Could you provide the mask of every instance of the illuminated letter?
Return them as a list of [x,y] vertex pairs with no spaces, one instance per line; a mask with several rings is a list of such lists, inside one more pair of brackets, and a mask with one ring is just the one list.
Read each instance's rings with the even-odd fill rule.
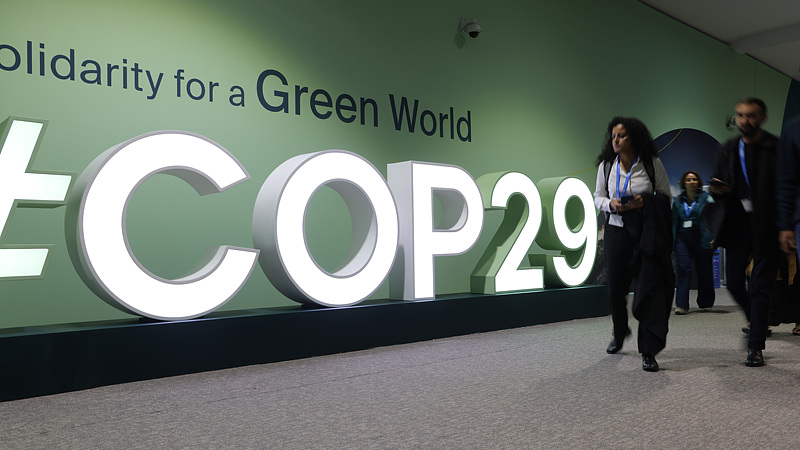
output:
[[[283,163],[267,178],[258,195],[253,216],[253,242],[260,251],[259,261],[262,269],[276,288],[289,298],[299,302],[320,304],[326,306],[348,306],[358,303],[373,293],[384,280],[394,261],[398,239],[398,219],[394,201],[386,183],[375,167],[358,155],[348,152],[333,150],[297,156]],[[351,246],[343,267],[333,273],[329,273],[318,266],[309,252],[306,243],[304,222],[307,205],[317,190],[325,185],[335,190],[343,198],[350,212],[352,224]]]
[[73,264],[85,283],[100,297],[111,305],[127,312],[161,320],[176,320],[198,317],[217,309],[235,295],[249,277],[257,258],[258,250],[224,246],[209,248],[195,272],[177,280],[166,280],[147,271],[130,251],[125,228],[127,204],[135,189],[148,178],[157,173],[169,174],[185,180],[201,195],[222,191],[249,178],[247,172],[227,150],[204,137],[184,132],[154,132],[137,137],[109,149],[95,159],[82,173],[71,195],[67,209],[66,236]]
[[[408,161],[388,165],[388,182],[398,206],[400,221],[400,237],[398,260],[390,276],[390,297],[408,300],[434,298],[435,290],[434,257],[438,256],[463,254],[472,247],[480,235],[483,223],[483,211],[481,194],[473,178],[462,168],[455,166]],[[439,228],[434,227],[433,200],[434,195],[441,201],[442,215]]]
[[540,194],[534,183],[526,175],[516,172],[501,172],[481,176],[477,182],[483,195],[485,210],[505,210],[504,218],[492,240],[476,266],[470,278],[471,292],[476,293],[492,294],[511,291],[540,289],[544,287],[542,267],[530,267],[520,268],[521,262],[527,259],[528,252],[539,231],[542,217]]
[[[542,230],[535,241],[543,248],[560,251],[563,256],[543,255],[530,255],[531,264],[545,264],[545,286],[550,287],[578,286],[583,283],[591,273],[595,259],[597,243],[597,220],[592,195],[588,187],[581,180],[574,178],[561,177],[541,180],[538,184],[544,207],[544,216]],[[574,198],[578,204],[569,201]]]
[[[46,125],[46,121],[35,121],[11,117],[0,124],[0,244],[7,225],[10,221],[15,206],[26,207],[57,207],[65,204],[65,199],[73,179],[73,174],[62,172],[29,172]],[[45,267],[52,245],[15,245],[0,249],[0,279],[30,279],[43,277]]]

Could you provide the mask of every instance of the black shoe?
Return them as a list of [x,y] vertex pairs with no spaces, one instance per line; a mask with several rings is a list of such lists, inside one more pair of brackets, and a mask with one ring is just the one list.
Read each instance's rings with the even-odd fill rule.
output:
[[[610,354],[614,354],[618,352],[622,349],[623,345],[623,342],[619,342],[618,344],[616,338],[612,338],[612,339],[608,346],[606,350],[606,352]],[[629,328],[626,333],[625,337],[627,337],[631,335],[631,331]]]
[[765,365],[763,357],[762,350],[756,349],[748,349],[748,352],[745,364],[748,367],[760,367]]
[[642,356],[643,358],[642,363],[642,367],[644,371],[655,372],[659,371],[659,366],[653,355],[648,354],[643,352]]

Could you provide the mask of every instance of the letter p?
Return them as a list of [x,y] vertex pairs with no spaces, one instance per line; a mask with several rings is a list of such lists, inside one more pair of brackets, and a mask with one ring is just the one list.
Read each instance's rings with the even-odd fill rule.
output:
[[[388,183],[396,201],[399,219],[399,246],[395,264],[390,274],[390,298],[413,300],[435,297],[434,257],[466,253],[479,238],[483,225],[483,202],[480,190],[472,177],[461,167],[448,165],[407,161],[387,165]],[[438,198],[441,205],[441,220],[437,227],[434,223],[434,197]]]
[[4,236],[16,206],[25,207],[58,207],[66,204],[65,199],[73,180],[73,174],[66,172],[34,172],[30,171],[47,122],[43,121],[10,117],[0,124],[0,279],[27,279],[43,277],[45,267],[52,245],[2,245]]

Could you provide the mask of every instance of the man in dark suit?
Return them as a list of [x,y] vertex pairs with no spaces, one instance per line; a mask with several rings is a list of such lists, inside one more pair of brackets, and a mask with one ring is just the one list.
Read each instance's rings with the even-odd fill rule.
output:
[[[711,191],[721,201],[724,211],[721,221],[713,226],[717,231],[716,243],[726,249],[726,276],[728,289],[736,301],[743,309],[749,322],[749,330],[747,359],[744,364],[749,367],[764,366],[763,352],[767,333],[770,300],[777,273],[778,239],[776,193],[776,165],[778,138],[762,129],[761,124],[767,119],[767,107],[761,99],[750,97],[739,101],[735,107],[735,122],[742,136],[725,141],[717,150],[715,174],[711,181]],[[746,271],[751,255],[753,262],[748,292],[745,287]]]

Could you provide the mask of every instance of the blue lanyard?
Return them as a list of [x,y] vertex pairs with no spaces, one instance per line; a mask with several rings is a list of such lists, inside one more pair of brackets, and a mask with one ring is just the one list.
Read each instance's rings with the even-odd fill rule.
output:
[[[626,179],[622,190],[623,194],[627,191],[628,186],[633,169],[633,167],[636,163],[639,157],[635,157],[626,176]],[[620,195],[619,185],[620,181],[620,167],[621,163],[618,155],[617,160],[617,165],[616,176],[617,180],[616,191],[616,198],[621,198]]]
[[696,201],[694,201],[690,204],[689,204],[686,202],[684,202],[684,207],[687,219],[688,217],[689,219],[692,210],[695,205],[696,205]]
[[739,154],[740,162],[742,170],[744,177],[749,189],[750,189],[750,186],[748,174],[745,161],[745,144],[742,137],[740,138],[739,145]]

